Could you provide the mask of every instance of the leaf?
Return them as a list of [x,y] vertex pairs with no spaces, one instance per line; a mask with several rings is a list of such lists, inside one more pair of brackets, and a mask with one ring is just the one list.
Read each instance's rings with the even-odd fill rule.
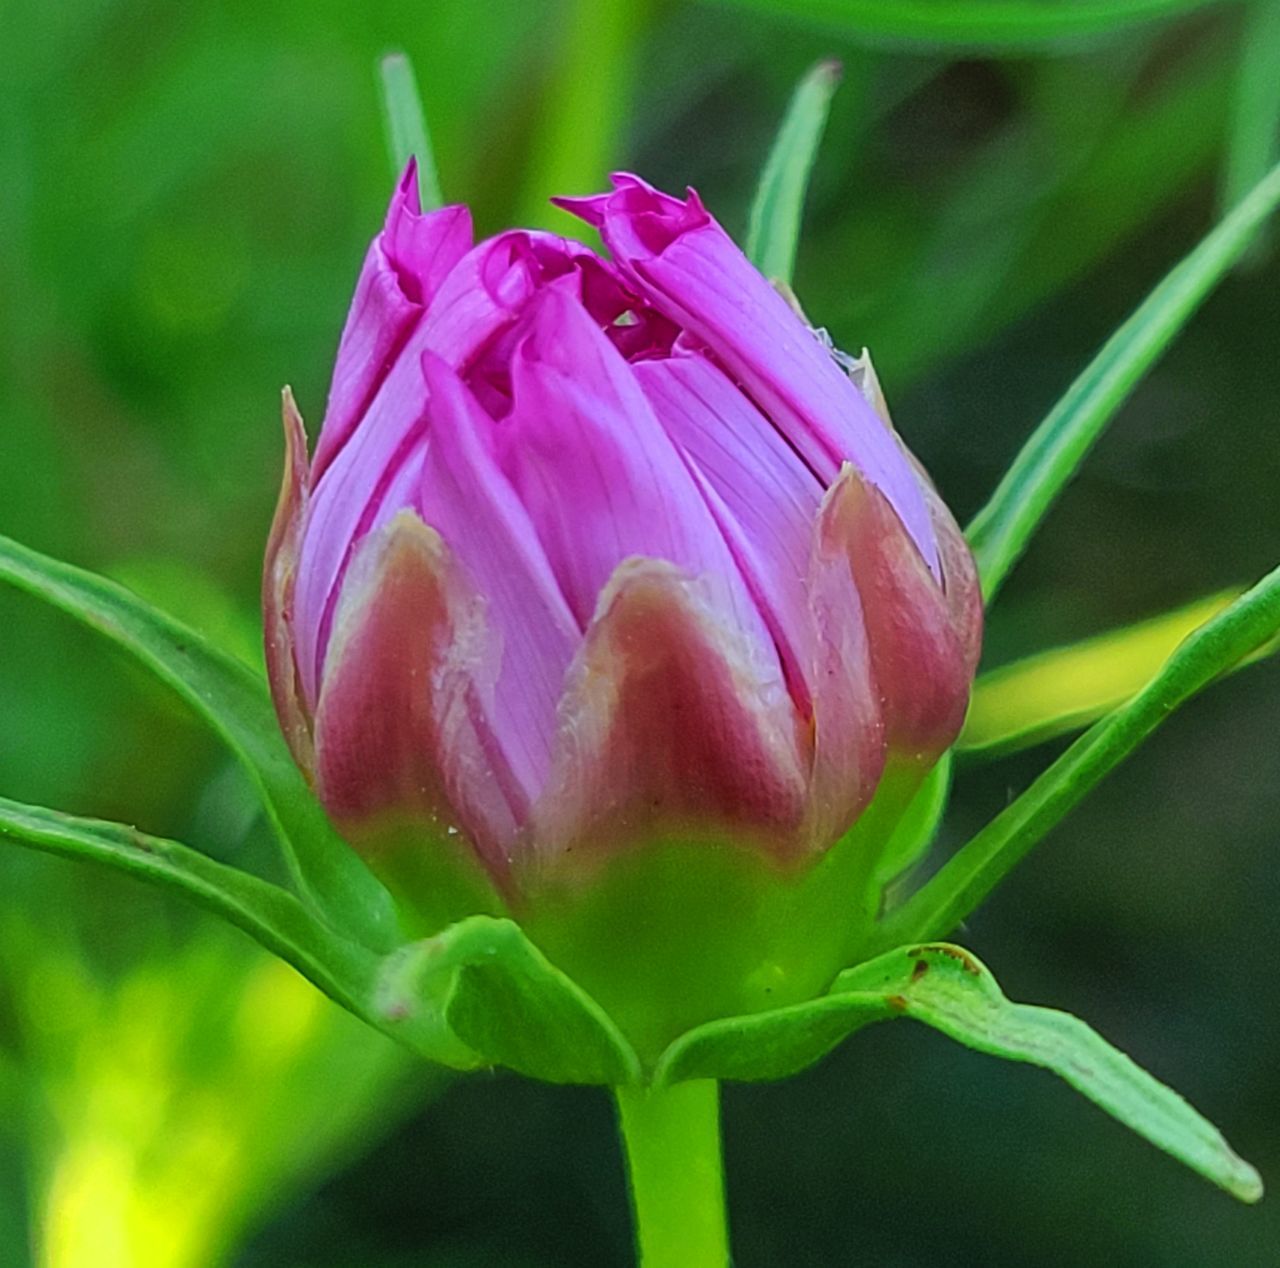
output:
[[745,254],[766,277],[790,285],[801,227],[802,210],[810,176],[829,111],[831,100],[840,80],[841,68],[837,61],[829,60],[817,63],[800,82],[793,95],[759,181],[750,212]]
[[209,858],[177,842],[151,836],[126,825],[81,818],[0,798],[0,838],[42,851],[108,865],[183,896],[245,931],[267,950],[285,960],[339,1004],[427,1059],[462,1070],[497,1064],[549,1082],[615,1085],[637,1081],[640,1067],[629,1045],[600,1007],[541,955],[511,920],[470,917],[428,939],[380,956],[334,933],[287,890]]
[[444,201],[422,105],[411,61],[403,51],[383,55],[378,64],[384,125],[393,178],[397,180],[412,159],[416,164],[420,204],[424,212],[440,208]]
[[1155,677],[1132,700],[1095,725],[1050,766],[1022,794],[965,845],[915,895],[881,924],[874,946],[878,948],[941,935],[957,926],[1052,827],[1182,703],[1270,641],[1280,630],[1280,571],[1278,567],[1250,590],[1186,638]]
[[988,970],[968,952],[946,943],[897,948],[840,975],[827,997],[774,1012],[711,1023],[686,1034],[663,1055],[654,1079],[660,1085],[695,1078],[760,1080],[783,1077],[810,1065],[850,1034],[867,1024],[895,1017],[911,1017],[980,1052],[1049,1069],[1130,1129],[1243,1201],[1255,1202],[1263,1192],[1257,1172],[1233,1153],[1219,1132],[1182,1098],[1141,1069],[1079,1019],[1060,1011],[1008,1002]]
[[388,951],[399,942],[398,921],[391,898],[356,853],[335,833],[284,744],[264,682],[245,665],[208,645],[196,632],[146,604],[121,586],[0,537],[0,579],[56,606],[126,650],[171,687],[220,734],[254,780],[274,826],[291,873],[302,895],[336,927],[381,951]]
[[[975,681],[968,715],[956,748],[969,753],[994,754],[1021,749],[1090,724],[1136,695],[1187,635],[1240,596],[1235,590],[1203,598],[1167,613],[1063,647],[1055,648],[1015,661],[981,676]],[[1266,645],[1240,665],[1276,650],[1274,643]]]
[[870,40],[933,45],[959,45],[1012,51],[1057,44],[1065,40],[1110,35],[1140,24],[1191,12],[1216,0],[1074,0],[1070,4],[1055,0],[821,0],[734,0],[738,5],[774,15],[792,17]]
[[368,1005],[378,960],[371,952],[334,934],[290,892],[238,869],[217,862],[182,844],[148,835],[130,826],[68,815],[61,812],[0,798],[0,838],[46,852],[101,863],[178,893],[246,932],[264,947],[289,963],[327,994],[358,1015],[370,1016]]
[[453,925],[435,937],[407,946],[386,961],[379,988],[378,1011],[392,1026],[405,1022],[416,1024],[420,1036],[437,1035],[442,1044],[452,1037],[471,1052],[456,1063],[462,1066],[500,1065],[547,1082],[618,1086],[639,1080],[639,1064],[633,1050],[602,1009],[574,982],[548,962],[512,920],[475,915]]
[[1168,274],[1104,346],[1029,439],[990,499],[966,530],[979,568],[986,602],[992,600],[1048,510],[1121,404],[1215,285],[1243,253],[1258,228],[1280,202],[1280,167],[1276,166],[1188,256]]

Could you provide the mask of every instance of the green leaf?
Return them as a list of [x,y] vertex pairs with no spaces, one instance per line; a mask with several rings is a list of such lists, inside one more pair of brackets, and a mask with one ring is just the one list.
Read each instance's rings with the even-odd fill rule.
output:
[[438,209],[444,202],[424,113],[411,61],[403,51],[383,55],[378,64],[385,135],[394,179],[398,179],[411,159],[416,161],[420,203],[424,211]]
[[742,7],[819,24],[860,37],[880,41],[970,46],[1014,50],[1050,45],[1069,39],[1109,35],[1152,20],[1164,19],[1206,7],[1212,0],[1043,0],[733,0]]
[[218,732],[244,766],[260,791],[298,889],[333,925],[377,950],[388,951],[399,942],[398,918],[390,895],[332,828],[284,744],[264,682],[244,664],[208,645],[198,633],[147,605],[121,586],[0,537],[0,579],[57,607],[126,650],[171,687]]
[[497,1064],[549,1082],[622,1085],[639,1078],[638,1058],[603,1010],[535,948],[512,921],[481,916],[468,918],[429,938],[381,957],[333,932],[288,891],[209,858],[177,842],[150,836],[130,826],[76,817],[0,798],[0,838],[42,851],[108,865],[183,896],[246,932],[266,949],[289,963],[339,1004],[428,1059],[461,1070]]
[[816,64],[800,82],[793,95],[763,171],[751,206],[745,253],[766,278],[791,284],[806,191],[841,70],[839,62],[828,60]]
[[1280,571],[1278,567],[1249,591],[1186,638],[1155,677],[1131,701],[1094,726],[1051,765],[1017,799],[961,848],[920,891],[882,923],[874,947],[879,948],[942,935],[956,927],[1051,828],[1182,703],[1273,639],[1280,630]]
[[295,968],[343,1006],[367,1019],[378,958],[366,949],[339,937],[307,910],[293,894],[259,878],[213,860],[178,842],[151,836],[129,826],[84,818],[0,798],[0,838],[45,852],[105,864],[183,896],[239,928]]
[[417,1027],[420,1038],[431,1036],[442,1045],[453,1039],[466,1047],[451,1064],[465,1066],[499,1065],[548,1082],[616,1086],[636,1082],[640,1067],[633,1050],[602,1009],[568,977],[549,963],[512,920],[476,915],[459,922],[435,937],[405,947],[386,961],[380,985],[378,1011],[392,1026],[408,1023]]
[[1246,249],[1257,229],[1280,203],[1280,169],[1279,165],[1165,278],[1111,338],[1032,435],[986,505],[966,530],[982,579],[984,597],[989,603],[1025,548],[1031,536],[1120,405],[1211,290]]
[[[1055,648],[1012,662],[979,677],[974,685],[969,711],[956,748],[967,753],[996,754],[1021,749],[1090,724],[1133,697],[1146,684],[1185,637],[1241,595],[1239,589],[1203,598],[1170,612],[1063,647]],[[1273,640],[1242,662],[1242,666],[1278,649]]]
[[1180,1097],[1145,1072],[1077,1018],[1051,1009],[1008,1002],[988,970],[968,952],[946,943],[897,948],[840,975],[827,997],[770,1013],[710,1023],[685,1035],[664,1054],[654,1079],[661,1084],[699,1078],[760,1080],[782,1077],[810,1065],[850,1034],[865,1025],[895,1017],[911,1017],[980,1052],[1049,1069],[1130,1129],[1243,1201],[1256,1202],[1263,1192],[1257,1172],[1233,1153],[1219,1132]]
[[1280,156],[1280,0],[1253,0],[1245,8],[1240,27],[1238,65],[1227,149],[1222,181],[1221,200],[1225,210],[1239,202]]

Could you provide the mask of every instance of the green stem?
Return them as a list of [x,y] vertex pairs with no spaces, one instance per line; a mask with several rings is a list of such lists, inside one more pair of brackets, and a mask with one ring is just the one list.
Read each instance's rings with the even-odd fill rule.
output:
[[663,1088],[619,1087],[615,1091],[628,1164],[641,1268],[726,1268],[729,1260],[720,1138],[718,1084],[712,1080],[693,1080]]

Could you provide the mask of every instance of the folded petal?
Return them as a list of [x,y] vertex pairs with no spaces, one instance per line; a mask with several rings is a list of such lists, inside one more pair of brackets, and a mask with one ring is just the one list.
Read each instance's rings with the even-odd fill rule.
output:
[[876,691],[882,703],[886,743],[892,751],[925,757],[937,755],[954,741],[964,719],[972,673],[970,648],[965,645],[972,632],[960,629],[953,617],[953,602],[927,567],[908,532],[884,495],[848,464],[832,488],[823,509],[819,533],[828,555],[843,561],[860,598]]
[[313,754],[310,713],[306,706],[294,654],[293,615],[292,609],[299,549],[308,495],[308,464],[306,435],[291,390],[286,387],[281,398],[286,448],[284,476],[266,550],[262,595],[264,622],[264,651],[271,692],[283,733],[298,764],[309,773],[313,767]]
[[751,395],[824,484],[833,481],[843,461],[849,461],[890,501],[931,570],[938,570],[937,550],[922,492],[895,439],[886,432],[859,391],[777,290],[757,271],[691,191],[684,201],[667,196],[633,175],[615,175],[615,192],[592,199],[556,200],[597,227],[622,271],[654,306],[707,346]]
[[314,477],[318,480],[350,437],[447,274],[472,246],[471,216],[465,206],[448,206],[424,215],[420,212],[415,164],[411,160],[391,202],[383,230],[371,244],[361,272],[338,349],[326,413],[315,456]]
[[371,410],[312,491],[303,532],[295,600],[295,654],[305,697],[314,709],[342,579],[357,543],[372,529],[388,521],[400,509],[416,507],[421,485],[420,470],[426,442],[425,393],[419,364],[411,377],[402,358],[378,395]]
[[381,832],[416,822],[435,835],[464,834],[491,868],[500,873],[517,823],[509,794],[513,786],[485,714],[484,697],[491,691],[489,654],[481,601],[464,581],[437,533],[408,511],[402,511],[381,529],[367,536],[356,551],[336,614],[330,661],[324,680],[315,725],[317,791],[331,817],[355,843],[376,842]]
[[552,285],[530,307],[527,330],[513,357],[513,407],[496,431],[499,460],[527,510],[572,613],[583,628],[591,620],[599,594],[619,563],[634,554],[664,559],[716,589],[726,617],[741,628],[759,658],[762,676],[772,675],[781,690],[781,672],[771,638],[694,479],[673,442],[660,425],[626,361],[575,298]]
[[426,515],[484,600],[486,620],[500,659],[494,688],[493,725],[526,799],[531,800],[546,780],[555,732],[557,703],[563,690],[565,673],[581,640],[581,633],[553,575],[531,521],[492,454],[494,424],[451,368],[428,352],[424,358],[424,371],[430,393],[430,443],[424,474]]
[[815,477],[746,395],[707,357],[695,354],[639,362],[633,370],[658,418],[696,474],[715,517],[778,648],[792,693],[803,714],[809,716],[814,683],[809,682],[813,633],[806,582],[813,526],[824,490]]
[[813,705],[813,760],[810,789],[810,817],[808,828],[815,841],[827,845],[845,833],[873,797],[886,761],[883,705],[874,675],[864,606],[849,564],[848,552],[832,516],[834,490],[825,497],[813,528],[811,555],[806,577],[814,632],[810,679],[815,683]]
[[529,833],[538,857],[562,856],[568,852],[610,852],[662,840],[716,840],[761,847],[784,859],[803,851],[807,766],[797,741],[795,712],[757,679],[743,635],[725,620],[704,586],[665,561],[635,558],[623,562],[605,587],[584,644],[572,668],[561,712],[558,747],[551,780],[533,812]]

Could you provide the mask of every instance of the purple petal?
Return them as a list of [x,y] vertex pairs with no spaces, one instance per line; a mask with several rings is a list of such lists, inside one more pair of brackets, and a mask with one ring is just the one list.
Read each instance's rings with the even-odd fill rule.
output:
[[824,490],[770,422],[708,358],[695,354],[638,363],[633,370],[661,423],[695,471],[715,517],[777,645],[792,693],[803,715],[809,715],[811,694],[818,684],[810,681],[813,626],[809,611],[806,577],[814,523]]
[[741,626],[781,684],[779,667],[770,637],[721,534],[678,450],[659,424],[625,360],[575,299],[553,287],[544,290],[530,310],[527,334],[515,351],[512,370],[514,401],[510,416],[496,429],[499,459],[529,514],[574,616],[583,628],[592,618],[599,594],[618,564],[632,555],[665,559],[693,576],[707,576],[721,594],[727,615]]
[[517,823],[508,792],[511,784],[486,721],[482,703],[490,661],[480,602],[460,577],[438,535],[405,510],[384,527],[366,537],[355,555],[336,615],[331,664],[325,677],[316,718],[316,779],[319,796],[336,823],[353,842],[371,846],[419,823],[436,836],[463,835],[494,871],[500,875]]
[[448,206],[424,215],[420,214],[415,165],[410,162],[392,200],[383,229],[370,246],[357,285],[338,350],[326,414],[315,455],[314,478],[318,480],[349,439],[444,278],[472,246],[471,216],[465,206]]
[[825,554],[845,569],[861,601],[871,665],[883,712],[886,742],[891,750],[917,757],[935,757],[953,742],[963,723],[972,675],[969,650],[953,616],[952,606],[968,607],[963,595],[948,596],[933,576],[889,501],[850,465],[845,468],[825,501],[819,531]]
[[825,485],[834,480],[842,461],[849,461],[888,498],[930,566],[937,573],[938,557],[928,511],[920,487],[896,440],[827,351],[771,284],[755,269],[691,191],[685,202],[663,194],[632,175],[615,175],[615,192],[588,199],[557,201],[599,228],[620,269],[652,304],[712,350],[731,375],[739,380]]
[[424,358],[424,370],[431,395],[431,436],[424,477],[427,515],[486,602],[485,617],[501,657],[492,702],[494,728],[527,799],[542,789],[550,764],[557,710],[566,672],[582,635],[559,589],[528,516],[491,454],[493,424],[452,369],[428,353]]
[[570,673],[553,776],[530,821],[532,841],[540,855],[614,851],[667,839],[727,841],[763,848],[780,857],[796,856],[805,846],[806,771],[793,708],[754,677],[752,649],[703,585],[662,560],[630,559],[621,565],[606,586],[582,649]]

